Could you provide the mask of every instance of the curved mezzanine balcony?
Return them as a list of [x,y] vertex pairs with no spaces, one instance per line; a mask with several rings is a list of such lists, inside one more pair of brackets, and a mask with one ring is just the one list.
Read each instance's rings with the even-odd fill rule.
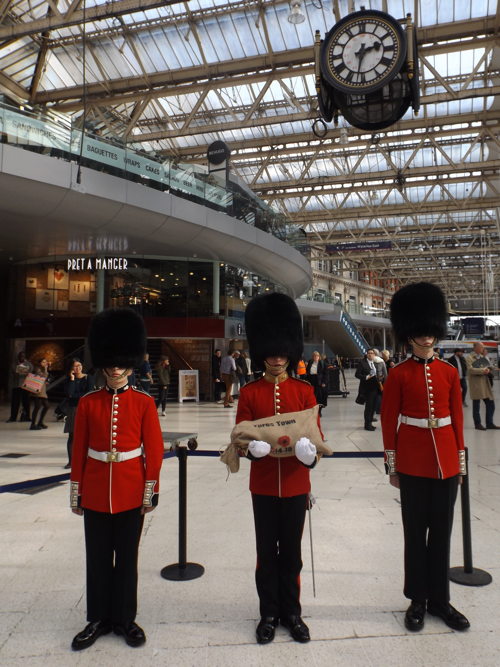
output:
[[253,271],[284,287],[295,297],[307,290],[311,283],[311,268],[306,258],[290,244],[295,241],[282,216],[275,213],[263,202],[240,191],[234,185],[222,186],[208,176],[172,163],[168,163],[71,129],[53,119],[41,118],[5,106],[0,108],[0,214],[2,221],[0,236],[2,249],[16,261],[47,258],[55,259],[96,256],[168,256],[203,258],[234,265]]

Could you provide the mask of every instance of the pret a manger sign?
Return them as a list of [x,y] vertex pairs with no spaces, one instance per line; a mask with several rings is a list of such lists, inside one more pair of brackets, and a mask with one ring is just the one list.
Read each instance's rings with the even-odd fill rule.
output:
[[106,270],[123,271],[128,269],[128,262],[127,258],[119,257],[111,257],[107,258],[103,257],[80,257],[76,258],[67,258],[67,271],[81,271]]

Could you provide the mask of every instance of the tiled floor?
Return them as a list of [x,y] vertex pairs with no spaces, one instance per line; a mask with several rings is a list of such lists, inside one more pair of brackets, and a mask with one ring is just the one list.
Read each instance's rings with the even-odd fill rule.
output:
[[[68,510],[68,483],[55,480],[55,485],[25,493],[0,492],[0,666],[116,665],[217,666],[345,666],[436,665],[496,666],[500,664],[500,432],[473,430],[470,407],[466,412],[466,441],[470,449],[470,481],[474,565],[490,572],[494,582],[484,588],[452,585],[452,602],[470,618],[472,628],[464,634],[453,632],[437,619],[428,616],[423,632],[413,635],[404,629],[403,613],[408,603],[402,595],[402,532],[397,491],[387,483],[380,457],[324,459],[312,474],[313,490],[318,502],[312,514],[317,597],[313,596],[308,525],[303,536],[302,612],[310,627],[313,641],[303,646],[292,641],[283,629],[278,629],[274,644],[257,646],[254,633],[258,610],[253,574],[255,550],[246,464],[227,480],[226,468],[213,457],[188,458],[188,559],[205,565],[203,577],[189,582],[170,582],[160,578],[161,567],[178,561],[177,533],[178,460],[166,459],[162,473],[162,491],[159,508],[147,516],[140,551],[140,605],[138,619],[149,637],[145,647],[131,650],[119,637],[108,635],[80,654],[70,650],[71,637],[85,625],[84,552],[82,521]],[[64,475],[65,441],[61,426],[50,418],[48,431],[30,432],[25,424],[6,424],[6,405],[0,408],[0,485]],[[216,450],[227,443],[235,413],[220,404],[168,404],[167,417],[161,419],[166,431],[198,432],[199,450]],[[355,380],[349,379],[350,396],[346,399],[331,397],[323,419],[323,428],[335,452],[381,451],[380,428],[371,434],[362,430],[362,408],[354,404]],[[460,501],[457,501],[456,521],[452,542],[452,565],[463,565]],[[5,454],[27,454],[18,459]],[[499,404],[498,381],[494,389]]]

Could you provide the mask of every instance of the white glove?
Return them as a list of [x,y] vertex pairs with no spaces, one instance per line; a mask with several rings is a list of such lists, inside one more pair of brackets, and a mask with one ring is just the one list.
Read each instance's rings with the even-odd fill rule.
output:
[[303,464],[307,465],[311,465],[315,460],[317,451],[316,447],[309,439],[305,437],[301,437],[297,442],[295,446],[295,455]]
[[271,446],[268,442],[262,441],[253,440],[249,442],[248,449],[252,456],[256,458],[261,458],[269,454],[271,450]]

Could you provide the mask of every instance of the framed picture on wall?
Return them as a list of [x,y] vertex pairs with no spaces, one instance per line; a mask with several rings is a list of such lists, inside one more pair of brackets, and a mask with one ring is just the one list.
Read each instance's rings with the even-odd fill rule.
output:
[[37,278],[35,277],[27,277],[26,280],[26,287],[29,288],[36,288],[37,286]]
[[90,281],[69,281],[69,301],[89,301],[90,291]]
[[36,310],[51,310],[55,309],[56,301],[56,294],[54,290],[36,289],[35,306]]
[[68,274],[65,269],[58,267],[53,268],[49,268],[48,270],[47,285],[48,289],[68,289],[68,281],[69,279]]
[[68,300],[59,300],[57,303],[57,310],[60,311],[68,311]]

